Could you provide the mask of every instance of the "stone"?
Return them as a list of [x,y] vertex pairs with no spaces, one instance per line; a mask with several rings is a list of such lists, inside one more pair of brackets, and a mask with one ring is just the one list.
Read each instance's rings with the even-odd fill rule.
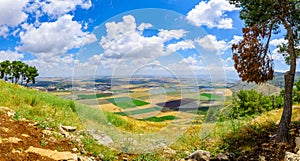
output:
[[169,154],[173,155],[176,154],[176,151],[168,147],[164,147],[163,150],[163,151],[165,154]]
[[26,137],[26,138],[31,137],[27,134],[21,134],[21,136]]
[[8,111],[7,114],[9,117],[14,117],[15,113],[14,111]]
[[257,160],[262,161],[266,161],[266,160],[265,156],[263,156],[259,155],[259,159]]
[[73,152],[77,152],[79,150],[77,148],[73,148],[72,150]]
[[51,150],[38,148],[30,146],[25,152],[28,153],[33,153],[38,154],[42,156],[48,157],[54,160],[64,160],[73,161],[77,161],[78,159],[76,154],[72,154],[71,152],[59,152],[55,150],[53,151]]
[[8,140],[9,143],[18,143],[19,141],[23,141],[21,139],[13,137],[9,137]]
[[294,151],[295,152],[297,153],[300,149],[300,137],[295,137],[295,141],[293,142],[295,142],[295,146]]
[[72,132],[76,131],[76,127],[70,126],[65,126],[61,125],[61,128],[68,132]]
[[285,155],[284,161],[300,161],[300,155],[295,154],[290,152],[286,152]]
[[113,140],[111,139],[112,138],[106,135],[100,131],[91,130],[90,132],[89,130],[89,134],[96,140],[97,140],[98,143],[102,145],[108,146],[114,144]]
[[69,133],[65,130],[61,127],[63,126],[59,126],[59,130],[60,132],[63,136],[68,137],[69,135]]
[[199,150],[197,151],[196,151],[191,154],[184,159],[188,160],[186,159],[191,159],[197,161],[209,161],[210,159],[211,153],[209,151]]
[[230,160],[228,156],[226,154],[220,153],[219,153],[216,158],[221,161],[229,161]]

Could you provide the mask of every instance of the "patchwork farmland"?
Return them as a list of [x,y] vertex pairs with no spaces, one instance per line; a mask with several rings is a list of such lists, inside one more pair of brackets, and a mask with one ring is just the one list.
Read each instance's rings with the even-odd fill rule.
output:
[[205,115],[209,108],[223,106],[225,100],[230,99],[232,93],[229,89],[222,86],[219,88],[207,88],[191,85],[190,86],[188,81],[180,84],[176,80],[169,78],[161,78],[161,81],[156,79],[136,78],[134,81],[128,81],[128,79],[121,79],[117,80],[118,84],[112,85],[111,83],[111,88],[99,91],[86,91],[82,90],[73,92],[78,102],[92,106],[101,110],[112,112],[124,117],[130,117],[135,119],[156,122],[173,120],[173,121],[177,122],[181,120],[188,119]]

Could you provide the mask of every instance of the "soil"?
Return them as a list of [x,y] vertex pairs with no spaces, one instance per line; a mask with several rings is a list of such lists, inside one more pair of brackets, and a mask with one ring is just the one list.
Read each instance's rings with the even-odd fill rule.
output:
[[25,151],[31,146],[37,148],[52,150],[63,151],[69,151],[71,152],[73,148],[76,148],[76,145],[66,138],[59,138],[49,135],[45,134],[45,130],[43,133],[43,129],[35,125],[33,122],[24,120],[23,121],[13,120],[12,116],[8,116],[6,110],[5,112],[0,110],[0,161],[26,161],[33,160],[52,161],[53,159],[45,157],[35,153],[27,152]]

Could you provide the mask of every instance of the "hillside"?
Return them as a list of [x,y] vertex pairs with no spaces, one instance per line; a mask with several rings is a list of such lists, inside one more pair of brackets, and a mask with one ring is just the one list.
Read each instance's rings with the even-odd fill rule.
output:
[[[78,113],[82,113],[95,116],[95,120],[89,120],[89,124],[93,126],[96,119],[101,119],[96,113],[86,106],[78,105],[70,100],[66,100],[50,94],[29,89],[16,85],[0,81],[0,106],[8,107],[11,109],[1,108],[0,113],[0,122],[1,126],[0,133],[0,158],[20,160],[51,160],[51,158],[31,152],[30,147],[59,152],[67,152],[70,156],[83,157],[96,160],[181,160],[196,150],[207,150],[211,152],[212,160],[217,160],[218,154],[222,153],[234,160],[257,160],[260,158],[265,158],[265,160],[282,160],[286,151],[294,152],[295,145],[294,141],[296,137],[300,137],[299,133],[300,127],[300,108],[294,108],[290,134],[290,144],[275,144],[274,140],[271,136],[275,134],[276,127],[282,110],[275,110],[265,113],[260,116],[256,116],[214,123],[210,122],[206,123],[198,123],[178,126],[187,128],[175,142],[149,153],[142,153],[136,154],[123,151],[116,151],[106,146],[101,145],[86,132],[88,126],[82,123],[82,119],[89,119],[91,118],[78,117]],[[140,136],[159,131],[167,125],[166,123],[152,122],[135,120],[125,117],[108,113],[104,113],[110,123],[119,129],[129,132],[139,134]],[[70,132],[67,137],[62,133],[60,125],[76,127],[76,132]],[[129,148],[134,145],[129,144]]]

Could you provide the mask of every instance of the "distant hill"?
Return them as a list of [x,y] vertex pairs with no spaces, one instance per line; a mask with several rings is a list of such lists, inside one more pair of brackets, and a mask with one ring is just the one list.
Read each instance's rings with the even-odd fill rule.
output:
[[[286,73],[279,72],[275,72],[274,76],[275,75],[273,80],[271,81],[268,82],[278,87],[283,88],[284,86],[284,74]],[[296,72],[295,78],[295,82],[299,79],[300,75],[300,72]]]

